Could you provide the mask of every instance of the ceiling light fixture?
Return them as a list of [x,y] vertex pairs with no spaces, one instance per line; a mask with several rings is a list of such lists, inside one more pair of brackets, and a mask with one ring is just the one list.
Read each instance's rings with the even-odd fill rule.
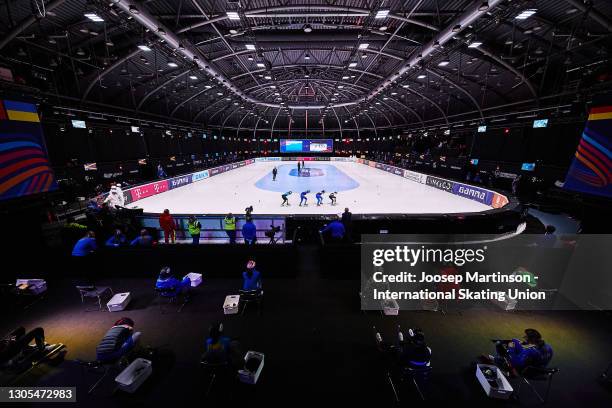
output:
[[378,10],[375,16],[376,19],[382,19],[387,18],[388,15],[390,11],[391,10],[385,9],[381,10]]
[[481,5],[479,6],[478,10],[482,12],[485,11],[487,11],[489,9],[489,5],[488,1],[483,1]]
[[245,47],[248,50],[255,50],[256,48],[254,44],[246,44]]
[[525,20],[534,15],[537,11],[537,9],[527,9],[523,11],[520,14],[515,17],[515,19],[520,20]]
[[468,48],[477,48],[481,46],[482,44],[482,42],[478,41],[475,41],[471,42],[468,46]]
[[104,19],[94,12],[86,12],[84,15],[85,17],[94,22],[104,22]]
[[313,30],[312,26],[308,23],[303,26],[303,31],[306,33],[311,33]]
[[367,49],[369,47],[369,43],[361,43],[358,48],[362,50]]
[[239,16],[238,12],[234,11],[228,11],[226,14],[228,18],[228,19],[233,20],[240,20],[240,16]]

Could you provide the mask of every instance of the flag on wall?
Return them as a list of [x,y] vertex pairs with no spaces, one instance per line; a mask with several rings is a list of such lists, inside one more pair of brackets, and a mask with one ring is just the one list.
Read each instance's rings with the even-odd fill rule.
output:
[[31,122],[40,122],[36,106],[30,103],[7,100],[2,100],[0,108],[0,120],[7,120]]

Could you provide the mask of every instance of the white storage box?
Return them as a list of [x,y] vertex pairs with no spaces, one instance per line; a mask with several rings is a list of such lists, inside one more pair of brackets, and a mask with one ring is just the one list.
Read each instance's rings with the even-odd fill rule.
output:
[[107,306],[109,312],[123,311],[127,306],[131,300],[131,295],[129,291],[124,293],[117,293],[108,301]]
[[224,314],[237,314],[239,310],[239,307],[240,295],[228,295],[225,299],[223,307],[224,311]]
[[26,290],[33,294],[39,295],[47,290],[47,285],[45,279],[17,279],[16,283],[16,287],[17,287],[21,290]]
[[191,272],[193,273],[188,273],[185,277],[189,278],[191,282],[191,287],[195,287],[199,286],[202,282],[202,274],[195,273]]
[[141,358],[137,358],[116,377],[115,380],[120,390],[130,393],[134,393],[152,373],[152,361]]
[[[502,399],[509,399],[513,392],[513,388],[499,368],[493,365],[483,364],[477,364],[476,371],[476,376],[488,397]],[[494,376],[492,379],[496,384],[498,386],[492,386],[489,382],[486,375],[485,376],[484,371],[489,369],[494,372]]]
[[382,301],[382,303],[383,311],[384,315],[398,315],[399,313],[399,307],[398,302],[392,299],[390,300],[386,300]]
[[[239,378],[241,382],[249,384],[256,384],[263,368],[264,364],[264,355],[265,354],[253,351],[248,351],[245,356],[245,368],[238,371]],[[246,364],[250,359],[258,360],[259,362],[256,371],[251,371],[246,368]]]

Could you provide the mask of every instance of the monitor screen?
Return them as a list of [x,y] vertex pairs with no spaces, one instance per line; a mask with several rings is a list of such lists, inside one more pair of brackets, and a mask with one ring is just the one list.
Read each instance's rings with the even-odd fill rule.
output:
[[522,163],[521,170],[526,171],[533,171],[535,168],[535,163]]
[[140,131],[139,127],[135,126],[131,126],[131,132],[135,133],[139,133]]
[[333,153],[333,139],[280,139],[280,153]]
[[548,125],[548,119],[541,119],[539,120],[534,120],[533,124],[533,128],[546,128]]
[[471,158],[470,163],[473,165],[478,165],[479,159],[472,159]]
[[78,128],[85,129],[86,127],[86,122],[81,120],[71,120],[72,127],[74,128]]
[[97,163],[93,162],[94,163],[85,163],[84,166],[84,170],[87,171],[93,171],[97,170]]
[[485,133],[487,130],[487,126],[485,125],[481,125],[483,126],[478,126],[478,133]]

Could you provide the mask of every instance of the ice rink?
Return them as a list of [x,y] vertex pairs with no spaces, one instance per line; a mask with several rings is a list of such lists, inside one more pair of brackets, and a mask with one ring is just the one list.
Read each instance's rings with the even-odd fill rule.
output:
[[[431,187],[362,164],[349,162],[307,162],[308,176],[297,176],[297,162],[259,162],[254,164],[217,175],[208,179],[137,201],[127,207],[134,208],[143,208],[145,212],[161,213],[165,208],[176,214],[209,214],[244,213],[245,208],[252,205],[256,214],[331,214],[340,213],[348,206],[353,214],[382,213],[413,213],[417,214],[478,212],[489,210],[490,207],[472,200],[453,195]],[[315,192],[322,189],[328,192],[337,191],[337,206],[332,206],[325,193],[324,206],[316,206]],[[300,192],[310,189],[307,207],[298,207]],[[289,199],[291,206],[281,207],[281,193],[293,191]],[[275,166],[279,169],[276,181],[272,181],[272,170]]]

